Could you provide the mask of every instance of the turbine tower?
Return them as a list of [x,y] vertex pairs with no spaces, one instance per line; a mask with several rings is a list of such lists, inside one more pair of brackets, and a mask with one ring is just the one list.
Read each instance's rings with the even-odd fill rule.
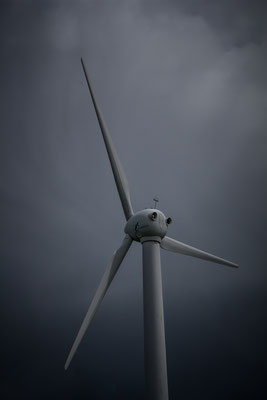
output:
[[105,272],[98,288],[83,321],[65,364],[65,369],[67,369],[90,323],[133,241],[142,243],[143,263],[143,296],[144,318],[144,342],[146,397],[150,400],[168,400],[168,386],[163,305],[160,248],[165,250],[195,257],[231,267],[238,267],[238,265],[173,239],[165,235],[172,218],[167,218],[159,209],[145,209],[134,213],[131,202],[128,183],[111,138],[96,100],[83,60],[81,59],[83,69],[109,158],[115,181],[125,216],[126,221],[124,238],[120,248],[114,254],[112,260]]

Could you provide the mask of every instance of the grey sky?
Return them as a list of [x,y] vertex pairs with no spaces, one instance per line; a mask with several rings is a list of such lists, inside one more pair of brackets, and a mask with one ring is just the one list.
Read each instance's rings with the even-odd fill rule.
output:
[[1,220],[1,312],[3,348],[0,393],[2,398],[58,398],[134,399],[143,397],[143,358],[141,248],[137,243],[130,250],[69,371],[64,373],[63,366],[70,347],[105,268],[123,236],[124,218],[105,150],[80,63],[83,55],[98,100],[129,181],[134,210],[150,206],[155,195],[159,196],[161,210],[174,220],[168,231],[172,237],[240,264],[238,271],[178,255],[162,253],[162,259],[170,397],[186,399],[221,399],[240,398],[248,394],[256,400],[255,387],[263,391],[266,369],[266,199],[266,7],[263,2],[233,1],[25,1],[0,1],[1,96],[0,172]]

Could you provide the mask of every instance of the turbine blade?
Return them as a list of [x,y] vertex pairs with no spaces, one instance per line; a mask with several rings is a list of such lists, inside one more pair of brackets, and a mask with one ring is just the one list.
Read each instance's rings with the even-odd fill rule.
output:
[[161,247],[165,250],[179,253],[202,259],[220,264],[233,267],[238,268],[238,265],[236,264],[221,258],[211,254],[190,246],[166,236],[162,239],[161,243]]
[[127,221],[133,215],[133,211],[130,198],[130,193],[127,179],[117,154],[113,143],[110,135],[107,128],[101,112],[98,106],[86,69],[85,65],[81,57],[81,62],[90,93],[99,124],[102,134],[108,155],[113,173],[115,181],[124,212]]
[[105,272],[98,288],[83,321],[79,331],[71,349],[65,364],[65,370],[67,369],[78,347],[81,342],[86,331],[102,300],[117,271],[127,252],[132,242],[130,236],[126,235],[121,246],[114,254],[111,263]]

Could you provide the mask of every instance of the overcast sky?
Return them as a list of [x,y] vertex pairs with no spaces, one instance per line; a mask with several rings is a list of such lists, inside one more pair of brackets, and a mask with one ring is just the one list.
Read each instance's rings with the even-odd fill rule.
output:
[[84,58],[98,100],[129,181],[134,211],[151,206],[154,195],[160,198],[159,208],[174,220],[167,235],[240,264],[237,270],[172,253],[162,252],[162,266],[170,400],[264,398],[266,371],[267,300],[266,245],[266,167],[267,48],[266,25],[267,9],[264,1],[161,0],[149,1],[96,0],[60,1],[0,0],[0,99],[1,103],[0,134],[0,223],[1,245],[0,290],[1,310],[1,399],[143,399],[144,385],[141,245],[135,242],[129,251],[68,371],[63,369],[67,355],[103,273],[114,251],[122,241],[125,221],[99,128],[80,64],[80,56]]

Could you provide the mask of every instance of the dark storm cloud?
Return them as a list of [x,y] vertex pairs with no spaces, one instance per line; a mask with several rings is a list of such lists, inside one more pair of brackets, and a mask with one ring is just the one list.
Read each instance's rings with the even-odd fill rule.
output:
[[2,341],[6,344],[2,352],[1,398],[111,398],[142,398],[143,371],[141,248],[137,244],[130,250],[69,371],[65,374],[63,367],[70,346],[100,279],[114,250],[118,247],[123,236],[123,215],[79,61],[82,55],[88,67],[95,91],[128,178],[135,210],[149,206],[155,193],[160,197],[160,208],[174,219],[169,231],[171,236],[239,263],[242,267],[236,271],[177,255],[162,253],[170,394],[172,398],[237,398],[249,394],[256,399],[255,387],[262,389],[266,355],[265,347],[266,279],[265,257],[266,229],[266,35],[264,2],[162,1],[83,1],[2,1],[0,17],[1,147],[1,299]]
[[223,35],[226,43],[238,46],[244,45],[248,42],[263,43],[266,38],[266,13],[267,11],[266,2],[262,0],[255,1],[252,8],[250,0],[231,0],[221,1],[199,0],[183,0],[179,1],[171,0],[164,1],[159,0],[147,1],[142,3],[142,9],[146,12],[148,17],[153,13],[156,15],[162,14],[169,15],[171,10],[175,16],[179,12],[192,18],[203,18],[208,25],[210,25],[215,32]]

